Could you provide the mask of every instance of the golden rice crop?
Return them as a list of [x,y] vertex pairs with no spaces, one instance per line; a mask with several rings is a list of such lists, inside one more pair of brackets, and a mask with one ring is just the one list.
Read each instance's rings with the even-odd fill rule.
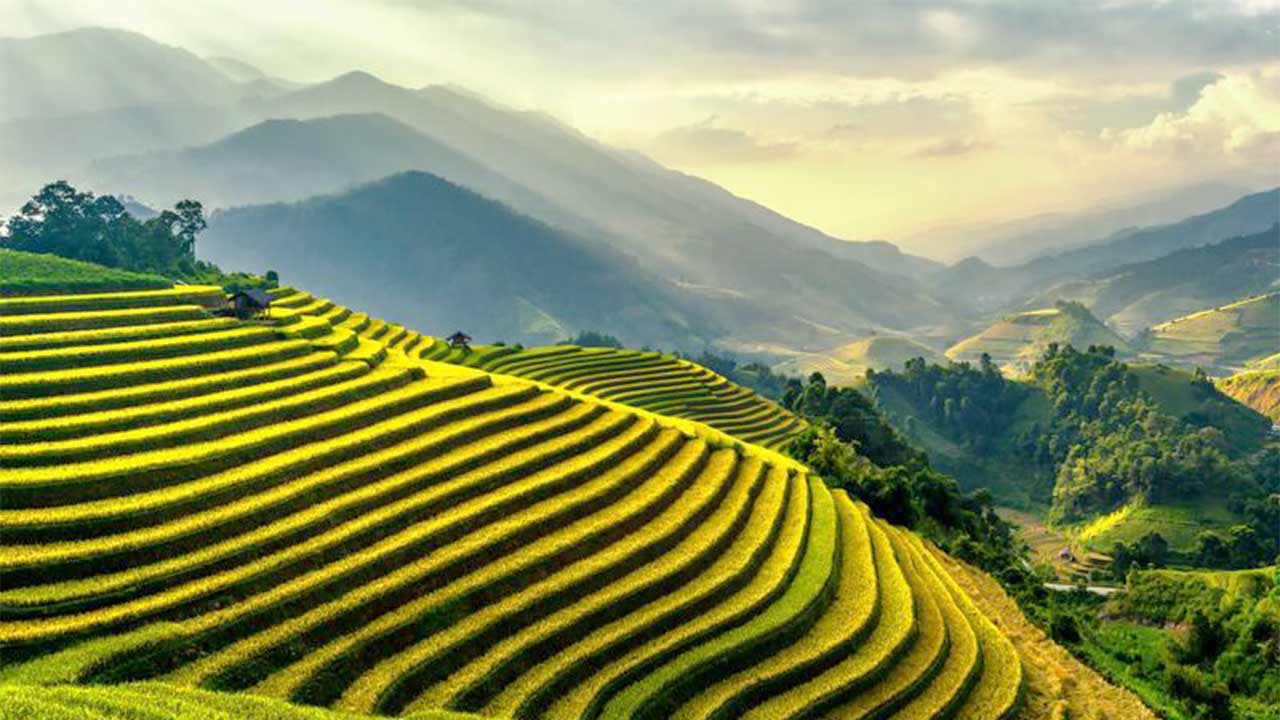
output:
[[838,581],[836,574],[840,557],[839,527],[831,494],[818,478],[810,478],[811,522],[799,564],[783,592],[775,597],[746,623],[721,633],[685,651],[630,684],[607,703],[601,713],[604,718],[625,717],[668,718],[681,700],[697,692],[703,684],[718,674],[751,664],[760,651],[791,640],[798,633],[802,633],[826,607]]
[[301,440],[331,437],[423,405],[434,399],[436,387],[425,383],[412,384],[315,414],[263,427],[256,427],[231,437],[202,441],[179,447],[143,451],[117,457],[109,457],[48,467],[21,468],[7,471],[0,476],[0,489],[11,507],[44,507],[137,493],[237,465],[267,454],[284,450]]
[[[317,568],[235,605],[189,621],[194,633],[217,630],[223,641],[237,639],[226,630],[238,617],[251,618],[289,599],[305,613],[257,634],[245,633],[247,637],[174,673],[173,677],[190,681],[222,673],[272,647],[272,638],[283,642],[317,619],[329,622],[318,629],[331,634],[334,615],[361,609],[357,599],[387,602],[389,593],[398,592],[403,601],[458,573],[458,565],[482,566],[491,560],[495,547],[504,547],[496,526],[517,533],[510,551],[526,543],[542,529],[536,524],[530,525],[527,517],[515,520],[519,510],[549,494],[558,492],[618,452],[634,452],[653,438],[656,428],[619,414],[608,414],[587,428],[547,444],[567,450],[597,447],[594,457],[568,461],[567,467],[551,468],[565,458],[546,452],[547,446],[531,448],[459,476],[356,518],[326,535],[351,534],[353,528],[390,526],[397,531],[369,546],[345,554],[325,568]],[[332,598],[336,588],[353,593],[333,602],[297,604],[299,597],[313,597],[326,587]],[[433,553],[419,552],[428,547],[439,549]],[[524,476],[519,472],[543,467]],[[440,507],[452,498],[456,505]],[[340,582],[358,577],[363,582]],[[434,581],[424,574],[436,573]]]
[[305,391],[243,407],[215,412],[196,413],[195,416],[164,423],[95,435],[85,435],[69,439],[22,443],[7,443],[0,447],[0,463],[9,468],[39,465],[61,464],[61,469],[71,473],[70,463],[111,456],[118,461],[127,453],[151,450],[178,443],[212,439],[243,433],[253,428],[338,408],[359,399],[370,397],[399,388],[417,378],[418,374],[402,367],[377,370]]
[[[592,592],[608,592],[616,580],[637,567],[660,558],[671,561],[667,552],[697,528],[719,527],[748,510],[755,483],[734,485],[728,481],[738,458],[731,449],[715,452],[696,478],[692,478],[696,463],[676,470],[674,474],[660,473],[628,497],[590,517],[585,517],[560,531],[567,542],[575,543],[578,532],[616,525],[637,526],[635,519],[657,515],[643,522],[623,543],[616,542],[476,611],[377,666],[382,680],[366,695],[386,698],[387,690],[406,685],[412,689],[428,679],[422,671],[429,670],[431,679],[441,679],[458,664],[449,657],[455,654],[465,658],[465,647],[486,645]],[[688,488],[669,505],[662,507],[663,495],[688,482]],[[417,692],[401,691],[389,710],[402,705]],[[444,685],[457,688],[452,678]],[[731,490],[732,498],[721,502]]]
[[[949,717],[962,702],[982,671],[982,657],[978,637],[968,619],[957,604],[958,598],[950,594],[935,571],[923,555],[922,547],[915,543],[909,533],[898,531],[899,536],[908,547],[918,568],[927,593],[939,599],[939,604],[948,632],[949,643],[947,655],[936,674],[929,678],[927,686],[895,710],[895,717],[904,720],[928,720],[939,717]],[[917,681],[926,677],[923,673]]]
[[270,382],[314,371],[334,364],[338,359],[332,352],[313,352],[300,356],[233,371],[155,383],[146,383],[107,390],[14,400],[0,400],[0,421],[45,420],[80,413],[88,413],[143,404],[171,401],[253,384]]
[[117,309],[113,310],[41,313],[9,316],[0,316],[0,335],[9,336],[77,331],[97,331],[117,327],[125,327],[209,319],[209,315],[205,308],[198,305],[172,305],[168,306]]
[[[585,634],[576,630],[572,620],[577,617],[573,606],[513,635],[489,652],[489,656],[500,660],[508,656],[516,661],[526,655],[528,665],[519,662],[513,671],[519,673],[491,695],[475,699],[476,704],[485,704],[484,713],[492,715],[517,715],[563,694],[566,688],[609,655],[624,653],[627,637],[633,645],[696,612],[695,608],[707,605],[732,592],[736,584],[744,584],[773,547],[773,541],[783,522],[790,484],[785,474],[770,469],[746,524],[733,539],[728,549],[718,554],[711,565],[689,581],[627,614],[627,619],[609,618],[608,623]],[[538,640],[550,635],[552,627],[560,629],[558,652],[539,662],[536,652]],[[742,475],[759,476],[766,470],[757,460],[742,463]],[[657,566],[641,572],[645,575],[657,575]]]
[[[9,607],[66,606],[97,596],[121,597],[125,593],[137,594],[160,581],[197,574],[202,568],[333,521],[344,519],[407,495],[427,481],[436,481],[524,446],[576,429],[600,414],[599,408],[581,404],[543,419],[537,418],[567,408],[563,397],[540,395],[514,406],[505,406],[419,435],[406,442],[327,467],[254,496],[189,514],[165,524],[87,540],[18,547],[5,569],[40,568],[45,575],[58,563],[90,561],[97,573],[92,576],[0,591],[0,602]],[[238,521],[250,520],[296,506],[298,511],[193,551],[175,554],[174,545],[186,545]],[[110,573],[108,559],[144,552],[158,561]],[[469,404],[478,404],[485,399],[478,393],[463,399]],[[474,443],[494,430],[502,432],[487,443]],[[522,421],[520,433],[501,429]],[[440,457],[428,466],[420,464],[425,457]]]
[[[411,705],[411,709],[431,705],[469,708],[481,706],[538,656],[545,656],[551,649],[566,646],[585,630],[613,620],[690,582],[695,582],[700,574],[725,553],[753,516],[779,507],[785,486],[778,485],[773,493],[764,485],[764,464],[753,458],[737,460],[731,493],[711,517],[695,529],[675,547],[595,592],[581,597],[568,605],[518,628],[510,628],[480,656],[463,666],[447,679],[428,689]],[[714,472],[713,462],[703,472]],[[777,502],[769,502],[774,493]]]
[[715,717],[720,718],[737,718],[756,701],[793,685],[796,680],[833,664],[861,642],[875,621],[879,595],[873,554],[866,519],[843,493],[834,493],[840,546],[837,582],[831,604],[799,640],[768,656],[767,666],[749,668],[722,679],[703,689],[689,702],[680,707],[673,717],[679,719]]
[[237,320],[230,318],[208,318],[172,322],[99,328],[30,334],[0,334],[0,352],[27,351],[73,346],[88,346],[100,344],[184,335],[228,329],[237,325]]
[[368,364],[357,362],[340,362],[311,372],[262,383],[248,383],[235,388],[191,398],[144,404],[67,416],[56,416],[45,419],[9,422],[0,428],[0,443],[26,443],[86,436],[124,428],[145,426],[233,408],[297,393],[363,375],[369,371]]
[[917,610],[911,588],[895,558],[887,535],[871,518],[865,506],[859,505],[857,511],[864,519],[874,551],[874,568],[877,578],[878,602],[871,632],[859,642],[853,652],[828,669],[769,698],[740,715],[745,720],[780,720],[784,718],[815,717],[852,696],[884,674],[889,667],[911,647],[917,628]]
[[208,306],[219,304],[224,300],[221,287],[188,285],[159,290],[14,297],[0,298],[0,316],[5,316],[147,307],[161,305],[192,304]]
[[156,382],[244,368],[299,356],[312,350],[307,342],[299,340],[279,341],[191,356],[51,371],[5,374],[0,376],[0,396],[9,399],[22,399],[64,393],[76,393],[115,388],[142,383]]
[[281,337],[274,329],[260,326],[240,326],[220,331],[105,344],[0,353],[0,372],[11,373],[39,370],[53,370],[116,362],[144,361],[150,359],[197,354],[267,342]]
[[1024,682],[1021,660],[1010,639],[999,631],[992,622],[977,609],[973,602],[944,568],[932,548],[926,547],[919,538],[912,537],[922,556],[957,602],[976,630],[982,653],[982,672],[964,703],[957,712],[956,717],[966,719],[972,718],[990,720],[1009,717],[1017,710]]
[[[593,673],[552,705],[547,714],[570,716],[594,715],[594,708],[612,693],[638,679],[644,673],[721,630],[755,614],[783,592],[800,561],[811,518],[810,485],[802,479],[795,479],[790,490],[787,510],[779,536],[770,553],[748,584],[706,611],[660,634],[646,638],[644,643],[617,658],[595,667]],[[597,631],[608,634],[615,630],[612,624]]]
[[[175,517],[191,508],[246,495],[261,488],[275,485],[294,476],[382,448],[428,430],[486,410],[526,400],[539,394],[536,388],[516,386],[489,387],[488,377],[428,383],[435,387],[430,403],[419,409],[330,438],[318,440],[210,475],[145,493],[140,492],[108,499],[54,507],[0,510],[0,531],[7,537],[18,535],[39,535],[43,529],[82,528],[96,535],[101,525],[113,530],[118,524],[137,528],[159,519]],[[0,555],[0,569],[16,565],[16,555]],[[472,394],[476,395],[454,402],[447,401]],[[37,552],[32,549],[13,552]]]
[[[533,591],[537,587],[551,589],[556,579],[580,582],[592,579],[592,573],[583,574],[584,566],[606,572],[611,558],[587,554],[604,546],[615,552],[626,544],[614,542],[629,530],[644,532],[644,522],[666,507],[690,483],[706,457],[706,447],[699,441],[688,443],[671,457],[668,434],[651,435],[647,449],[571,490],[492,525],[484,532],[486,542],[520,530],[521,526],[536,523],[547,529],[539,538],[439,589],[421,596],[380,617],[341,640],[337,647],[326,646],[317,658],[303,658],[304,669],[285,670],[285,686],[293,685],[322,668],[327,669],[313,689],[333,694],[307,700],[336,700],[346,678],[358,676],[338,703],[345,708],[376,705],[415,669],[435,671],[445,666],[422,666],[421,659],[432,656],[442,663],[450,661],[437,651],[450,645],[463,646],[522,599],[530,603],[528,610],[536,613],[539,603],[555,602],[555,596]],[[335,664],[357,651],[362,664],[385,657],[362,673],[364,665],[335,673]],[[419,643],[410,645],[399,630],[411,626]],[[562,566],[567,567],[543,580],[546,568]],[[508,621],[524,622],[525,615],[508,615]],[[377,656],[359,648],[376,646]],[[588,512],[572,513],[574,506],[583,506]],[[670,456],[658,472],[651,471]],[[467,616],[466,607],[477,608]]]
[[[181,607],[202,598],[225,593],[240,584],[257,580],[262,591],[222,609],[183,621],[184,630],[196,634],[223,626],[236,616],[251,616],[289,598],[317,591],[317,587],[357,587],[348,581],[350,575],[380,567],[389,558],[412,556],[441,531],[441,525],[462,529],[474,529],[470,515],[436,516],[433,521],[413,525],[358,551],[345,553],[327,565],[313,566],[308,561],[322,556],[323,548],[341,546],[344,540],[365,528],[402,527],[415,517],[405,509],[446,493],[451,487],[439,486],[371,511],[326,532],[272,554],[221,572],[167,588],[158,593],[95,610],[68,616],[17,621],[0,625],[0,645],[19,645],[141,621],[163,611]],[[612,413],[606,421],[559,441],[567,449],[581,449],[581,445],[599,443],[602,433],[616,432],[627,419]],[[307,572],[281,584],[280,567],[302,562]],[[454,486],[494,481],[475,472],[453,481]],[[498,504],[495,494],[481,495],[476,502]]]

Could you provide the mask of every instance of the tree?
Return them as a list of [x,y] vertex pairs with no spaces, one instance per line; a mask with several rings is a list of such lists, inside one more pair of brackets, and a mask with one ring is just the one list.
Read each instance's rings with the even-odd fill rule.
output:
[[115,267],[187,278],[201,268],[195,257],[196,236],[207,227],[201,204],[193,200],[184,200],[152,219],[142,222],[130,215],[118,199],[77,190],[64,180],[46,186],[6,222],[7,232],[0,240],[0,246],[16,250],[48,254]]

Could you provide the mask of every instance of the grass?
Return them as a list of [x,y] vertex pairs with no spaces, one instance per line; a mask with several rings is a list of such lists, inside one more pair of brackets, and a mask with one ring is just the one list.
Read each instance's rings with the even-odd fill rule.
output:
[[53,255],[32,253],[0,248],[0,296],[39,295],[90,292],[160,289],[170,287],[172,283],[159,276],[109,268],[91,263],[68,259]]

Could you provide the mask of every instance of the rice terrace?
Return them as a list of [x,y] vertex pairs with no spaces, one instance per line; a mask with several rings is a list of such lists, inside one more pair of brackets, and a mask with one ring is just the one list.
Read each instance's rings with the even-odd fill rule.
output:
[[814,2],[316,2],[27,0],[0,10],[0,720],[1280,720],[1280,144],[1280,75],[1274,3],[1237,0]]

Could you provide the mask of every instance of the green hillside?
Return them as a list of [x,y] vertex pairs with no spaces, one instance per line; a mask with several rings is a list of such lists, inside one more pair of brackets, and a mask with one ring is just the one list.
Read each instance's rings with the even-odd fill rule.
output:
[[1188,366],[1199,366],[1212,373],[1229,374],[1246,367],[1251,362],[1274,354],[1280,343],[1280,292],[1272,292],[1195,313],[1155,326],[1142,348],[1142,355]]
[[[1021,380],[1006,379],[992,367],[935,366],[913,363],[901,371],[875,373],[870,382],[875,398],[897,429],[929,453],[932,462],[971,488],[988,488],[1000,503],[1049,517],[1084,551],[1111,552],[1117,542],[1133,544],[1152,532],[1160,534],[1171,552],[1187,559],[1199,552],[1200,533],[1207,530],[1226,536],[1233,526],[1254,524],[1261,534],[1274,470],[1253,455],[1264,446],[1270,426],[1268,419],[1218,391],[1213,384],[1190,373],[1162,366],[1128,365],[1103,352],[1081,353],[1069,348],[1045,355],[1032,374]],[[1246,511],[1249,502],[1261,503]]]
[[[420,359],[435,344],[415,333],[302,292],[278,290],[267,320],[210,317],[194,305],[218,290],[192,287],[144,292],[0,299],[7,346],[0,351],[0,417],[5,421],[0,452],[0,679],[14,707],[57,708],[55,717],[331,717],[237,695],[207,696],[147,684],[117,690],[31,689],[32,685],[160,680],[184,688],[240,692],[355,713],[414,713],[446,708],[492,716],[640,718],[854,716],[1009,718],[1022,698],[1023,666],[1011,642],[960,589],[935,547],[883,521],[791,460],[703,424],[452,363]],[[650,357],[694,376],[698,368]],[[546,360],[547,349],[509,358]]]
[[1025,373],[1051,343],[1085,348],[1092,345],[1113,347],[1122,355],[1129,354],[1129,344],[1080,305],[1073,303],[1062,303],[1055,307],[1018,313],[1003,318],[974,336],[959,342],[946,351],[946,356],[953,361],[976,363],[984,353],[990,356],[993,362],[1007,372],[1016,374]]
[[98,292],[168,288],[172,283],[158,276],[110,268],[51,255],[31,253],[0,248],[0,293],[7,296],[81,292]]
[[1144,329],[1205,308],[1226,305],[1244,296],[1268,291],[1277,283],[1276,267],[1280,267],[1280,224],[1263,232],[1227,239],[1214,244],[1185,249],[1157,259],[1116,268],[1089,280],[1069,283],[1050,290],[1035,301],[1047,305],[1058,300],[1080,301],[1109,325],[1131,337]]

